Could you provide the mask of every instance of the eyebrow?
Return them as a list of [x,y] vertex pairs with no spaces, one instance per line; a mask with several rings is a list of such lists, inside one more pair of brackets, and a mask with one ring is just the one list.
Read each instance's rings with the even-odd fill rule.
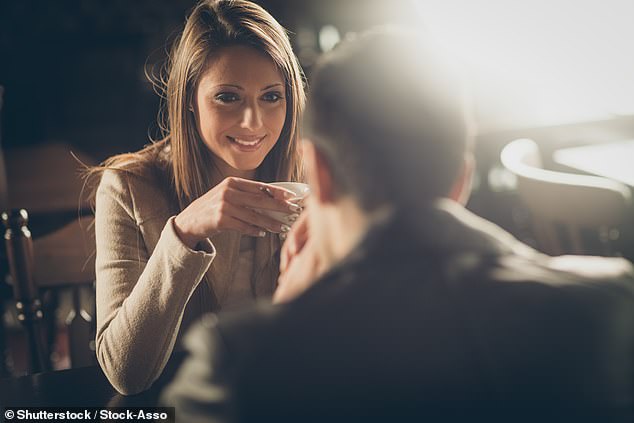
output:
[[[231,87],[239,90],[244,91],[244,88],[238,85],[234,84],[219,84],[215,86],[215,88],[222,87]],[[281,86],[284,84],[280,83],[273,83],[261,89],[261,91],[265,91],[274,87]]]
[[278,86],[282,86],[282,83],[276,83],[269,85],[262,89],[261,91],[264,91]]

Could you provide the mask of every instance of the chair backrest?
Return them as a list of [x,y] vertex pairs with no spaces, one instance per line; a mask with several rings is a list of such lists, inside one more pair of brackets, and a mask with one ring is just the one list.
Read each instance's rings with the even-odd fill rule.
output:
[[[81,222],[75,218],[69,222],[57,224],[54,212],[60,213],[59,203],[52,213],[54,223],[47,234],[33,240],[27,226],[28,218],[24,217],[24,225],[16,224],[22,212],[17,209],[11,211],[11,207],[24,207],[18,200],[19,196],[12,196],[9,205],[8,174],[6,163],[16,165],[16,161],[4,161],[4,152],[0,142],[0,213],[6,212],[7,228],[11,227],[13,235],[22,233],[21,227],[26,228],[27,239],[7,238],[6,229],[0,224],[0,230],[5,236],[0,246],[0,274],[4,280],[4,272],[11,273],[12,289],[19,318],[26,330],[29,356],[29,372],[37,372],[50,369],[50,354],[57,332],[56,310],[61,295],[72,293],[72,304],[65,323],[71,366],[90,365],[96,361],[91,343],[94,338],[94,311],[93,284],[95,277],[93,253],[95,248],[92,226],[88,217]],[[78,195],[73,189],[74,170],[51,168],[47,174],[63,172],[67,175],[54,193],[62,192],[64,199],[70,198],[67,214],[77,213],[75,199]],[[6,361],[2,355],[6,349],[5,329],[0,320],[0,375],[6,375],[9,371],[2,366]],[[58,147],[54,149],[49,148],[39,155],[40,162],[47,163],[47,152],[60,152]],[[82,301],[82,294],[89,290],[89,302]],[[31,173],[25,171],[21,178],[23,182]],[[40,184],[30,182],[25,185],[38,188]],[[62,151],[63,157],[71,157],[69,151]],[[41,221],[48,217],[41,211],[39,217]],[[2,105],[2,89],[0,85],[0,110]],[[76,164],[73,159],[62,163]],[[0,294],[0,303],[4,305],[4,298]],[[64,189],[67,185],[71,185],[67,193]],[[13,177],[11,181],[15,192],[15,185]],[[23,292],[31,292],[24,297]]]
[[[96,364],[93,344],[95,328],[94,291],[93,283],[95,278],[94,261],[91,254],[94,249],[94,241],[91,228],[87,219],[82,222],[75,220],[41,238],[33,240],[28,229],[28,215],[25,209],[1,214],[7,255],[18,319],[26,329],[29,357],[29,373],[51,370],[50,354],[58,335],[62,335],[67,344],[70,363],[73,367]],[[63,329],[57,325],[56,311],[62,297],[68,298],[68,294],[73,294]],[[88,297],[88,302],[82,300]]]
[[616,181],[599,177],[566,173],[543,169],[538,145],[534,141],[527,139],[518,139],[508,144],[501,153],[501,161],[505,168],[516,175],[518,194],[530,213],[533,221],[534,233],[539,249],[550,254],[590,254],[613,255],[618,252],[615,246],[623,228],[631,219],[633,213],[631,191],[627,186]]

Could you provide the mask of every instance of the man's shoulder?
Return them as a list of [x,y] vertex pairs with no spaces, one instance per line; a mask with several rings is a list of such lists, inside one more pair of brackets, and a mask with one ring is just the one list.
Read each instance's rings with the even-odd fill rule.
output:
[[450,275],[443,283],[456,301],[456,305],[472,315],[471,323],[479,322],[487,327],[501,328],[515,326],[541,328],[543,335],[555,330],[558,322],[562,331],[568,328],[576,332],[592,328],[602,328],[609,331],[612,326],[627,322],[634,325],[634,268],[630,262],[622,258],[579,256],[551,257],[539,254],[531,256],[510,254],[493,257],[480,257],[478,261],[472,257],[471,264],[458,271],[458,265],[450,266],[444,273]]
[[607,328],[619,319],[634,323],[634,268],[631,262],[621,258],[578,256],[549,257],[544,255],[528,257],[515,254],[488,256],[458,254],[452,257],[437,260],[417,259],[411,255],[389,264],[384,261],[369,262],[364,259],[354,261],[327,274],[301,296],[288,304],[276,305],[265,303],[235,313],[223,313],[220,318],[209,318],[203,327],[232,351],[257,351],[256,345],[286,344],[289,336],[304,336],[333,319],[334,323],[355,320],[365,312],[370,320],[378,309],[391,316],[406,309],[413,321],[408,323],[415,327],[417,318],[424,320],[442,303],[447,308],[461,311],[473,323],[502,327],[498,323],[506,321],[509,328],[515,324],[549,328],[548,320],[583,329],[584,325]]
[[528,287],[533,287],[552,292],[585,294],[595,297],[603,293],[610,295],[617,293],[631,300],[634,299],[634,265],[624,258],[610,257],[580,256],[564,256],[552,257],[540,254],[530,257],[515,255],[500,256],[487,269],[485,281],[496,284],[514,285]]
[[625,259],[583,256],[537,257],[530,259],[520,256],[510,255],[499,257],[484,270],[464,277],[453,290],[456,294],[457,306],[461,307],[473,332],[478,334],[482,342],[497,346],[497,351],[503,350],[500,346],[510,339],[509,349],[514,351],[521,338],[532,339],[530,347],[535,351],[542,347],[546,351],[563,351],[574,345],[578,348],[580,356],[600,355],[599,349],[626,352],[625,345],[634,345],[634,271],[631,263]]

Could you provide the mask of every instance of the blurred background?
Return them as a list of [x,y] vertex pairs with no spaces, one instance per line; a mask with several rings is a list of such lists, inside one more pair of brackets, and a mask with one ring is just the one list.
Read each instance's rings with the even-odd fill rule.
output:
[[[259,0],[288,30],[295,50],[310,81],[310,68],[319,54],[330,49],[347,34],[379,24],[392,23],[422,28],[437,39],[438,43],[460,59],[471,86],[479,133],[476,150],[478,172],[470,208],[535,246],[527,208],[518,200],[517,178],[500,164],[501,148],[516,138],[533,138],[538,144],[546,165],[552,164],[552,152],[565,147],[607,143],[634,138],[634,57],[632,53],[634,3],[628,0],[389,0]],[[5,158],[10,197],[12,188],[21,182],[33,191],[20,190],[27,199],[35,197],[43,181],[58,177],[54,156],[61,150],[67,159],[71,150],[88,163],[97,163],[113,154],[137,150],[157,134],[156,117],[159,103],[145,72],[161,65],[195,0],[1,0],[0,5],[0,85],[4,87],[0,140]],[[32,220],[34,236],[45,235],[61,222],[77,216],[77,207],[51,209],[34,207]],[[616,165],[627,166],[634,161],[634,155],[623,154]],[[70,183],[70,201],[77,201],[80,185]]]
[[[634,4],[627,0],[578,1],[568,0],[391,0],[259,0],[289,30],[293,45],[308,76],[314,59],[348,33],[383,23],[398,23],[427,29],[444,46],[462,59],[471,82],[480,133],[478,151],[481,181],[494,183],[494,189],[504,189],[503,176],[488,173],[496,162],[501,145],[516,136],[533,136],[548,149],[567,143],[599,142],[630,136],[634,128],[634,55],[630,54],[634,28],[629,21]],[[155,119],[159,101],[145,75],[145,70],[160,65],[195,1],[191,0],[91,0],[71,1],[5,0],[0,3],[0,82],[5,88],[1,145],[6,149],[63,140],[99,161],[113,154],[140,148],[156,133]]]

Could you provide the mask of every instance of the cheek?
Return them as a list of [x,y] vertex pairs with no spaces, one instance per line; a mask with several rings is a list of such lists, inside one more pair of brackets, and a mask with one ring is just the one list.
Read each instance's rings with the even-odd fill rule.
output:
[[281,132],[285,122],[286,112],[286,107],[281,107],[270,111],[267,115],[267,126],[273,131],[277,133]]
[[202,107],[199,114],[200,128],[204,136],[209,137],[209,136],[214,137],[218,134],[224,131],[233,125],[235,120],[230,113],[225,113],[209,107]]

